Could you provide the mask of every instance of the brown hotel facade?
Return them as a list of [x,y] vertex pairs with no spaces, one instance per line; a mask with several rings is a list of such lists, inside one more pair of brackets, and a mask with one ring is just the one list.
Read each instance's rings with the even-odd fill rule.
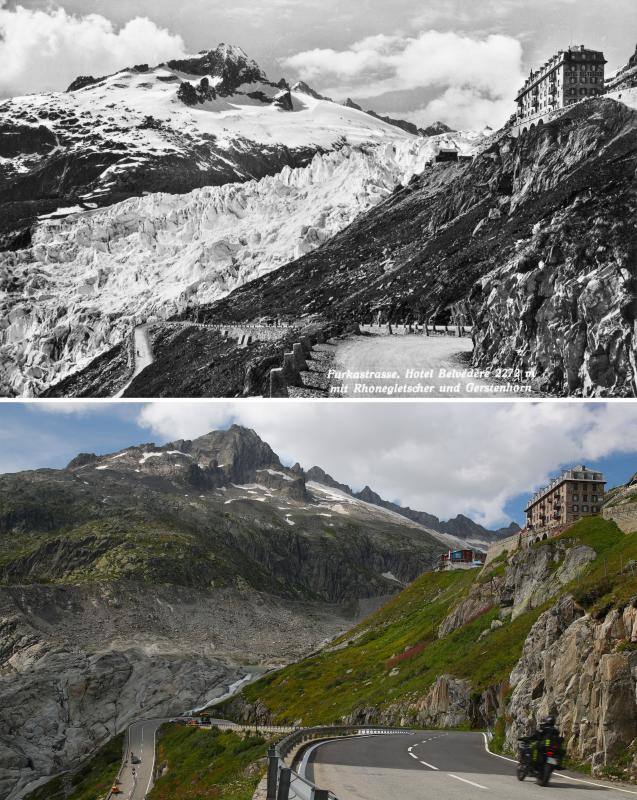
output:
[[565,470],[547,486],[540,489],[533,497],[525,509],[526,515],[526,526],[528,534],[544,531],[550,533],[550,529],[569,525],[583,517],[595,515],[600,513],[604,495],[606,481],[601,473],[581,465]]
[[604,90],[604,68],[606,63],[603,52],[587,49],[583,44],[560,51],[549,59],[544,65],[534,72],[532,71],[516,97],[518,105],[516,122],[521,122],[545,115],[555,110],[562,108],[585,98],[603,94]]

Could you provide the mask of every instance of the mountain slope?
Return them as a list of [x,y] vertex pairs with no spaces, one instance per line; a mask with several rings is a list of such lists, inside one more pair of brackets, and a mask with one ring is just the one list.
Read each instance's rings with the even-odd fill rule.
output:
[[[307,479],[320,482],[325,485],[336,489],[366,503],[384,508],[391,512],[402,516],[441,534],[448,535],[443,541],[453,547],[474,545],[486,547],[489,542],[510,536],[520,530],[516,522],[511,522],[508,527],[496,530],[489,530],[478,524],[461,514],[447,521],[442,521],[436,516],[426,512],[418,511],[385,500],[367,485],[359,492],[353,492],[349,486],[337,482],[320,468],[315,466],[303,473]],[[456,537],[455,541],[449,537]],[[296,465],[300,471],[300,466]]]
[[289,661],[316,648],[432,564],[444,547],[433,531],[379,507],[335,495],[334,490],[283,466],[275,452],[252,431],[234,425],[228,431],[213,431],[194,440],[181,440],[159,447],[150,442],[105,455],[81,453],[64,468],[0,475],[0,798],[17,797],[28,784],[77,765],[140,716],[165,717],[207,704],[239,679]]
[[251,320],[255,311],[297,319],[305,313],[345,322],[370,320],[376,312],[396,321],[408,318],[448,321],[456,308],[474,328],[474,363],[480,366],[509,367],[532,371],[538,390],[560,394],[625,395],[633,394],[634,238],[637,105],[634,89],[570,106],[552,121],[514,139],[504,129],[483,146],[473,162],[439,164],[427,170],[312,253],[237,290],[208,309],[199,309],[200,320]]
[[319,149],[329,149],[342,140],[356,143],[394,139],[409,135],[366,114],[298,92],[291,93],[284,79],[274,84],[240,48],[221,44],[216,49],[153,67],[138,65],[101,78],[80,77],[65,92],[15,97],[0,104],[0,206],[3,210],[0,243],[12,248],[28,243],[30,225],[40,216],[106,205],[147,191],[184,192],[200,186],[247,180],[278,172],[282,167],[304,165]]
[[637,735],[637,710],[634,703],[637,577],[627,563],[637,555],[637,532],[625,536],[613,523],[592,517],[579,522],[557,538],[496,560],[483,571],[474,570],[425,574],[370,617],[319,652],[244,689],[238,699],[226,703],[223,712],[251,722],[282,721],[304,724],[341,723],[395,725],[421,727],[496,727],[495,747],[515,748],[517,736],[528,733],[538,717],[555,714],[572,760],[591,766],[594,773],[637,778],[637,767],[629,747]]

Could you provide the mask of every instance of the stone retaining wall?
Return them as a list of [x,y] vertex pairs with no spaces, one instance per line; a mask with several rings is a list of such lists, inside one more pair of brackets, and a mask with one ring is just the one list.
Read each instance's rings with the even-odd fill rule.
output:
[[517,550],[520,544],[520,534],[515,534],[515,535],[491,544],[488,549],[485,560],[485,566],[502,554],[505,550],[511,553]]
[[637,530],[637,503],[630,503],[624,505],[602,509],[602,514],[603,518],[615,522],[620,529],[626,534],[636,532]]

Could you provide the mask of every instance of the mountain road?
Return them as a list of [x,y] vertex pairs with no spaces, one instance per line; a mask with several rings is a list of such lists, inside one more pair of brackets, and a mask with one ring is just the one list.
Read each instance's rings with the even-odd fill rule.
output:
[[521,800],[549,800],[560,796],[573,800],[595,797],[612,800],[637,796],[637,788],[624,784],[615,784],[566,771],[555,772],[548,787],[539,787],[532,778],[517,782],[514,760],[492,754],[487,750],[485,737],[482,733],[447,732],[438,730],[401,734],[358,736],[326,742],[314,748],[306,760],[305,776],[322,788],[331,790],[339,800],[386,800],[392,798],[403,800],[422,800],[429,797],[438,800],[510,800],[513,796]]
[[[123,800],[143,800],[151,788],[153,774],[155,751],[155,735],[157,730],[166,719],[153,719],[151,720],[142,720],[131,725],[128,732],[127,750],[121,770],[119,787],[121,794],[115,795]],[[134,764],[132,760],[133,756],[140,759],[140,763]]]

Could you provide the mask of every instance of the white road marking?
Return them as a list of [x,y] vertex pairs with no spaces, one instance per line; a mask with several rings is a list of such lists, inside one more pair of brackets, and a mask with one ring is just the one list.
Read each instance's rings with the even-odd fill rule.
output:
[[418,756],[415,754],[410,752],[409,754],[412,758],[417,759],[418,759]]
[[448,777],[451,777],[463,782],[479,788],[487,790],[488,787],[479,784],[467,779],[463,778],[451,773],[447,773]]
[[153,777],[155,760],[156,752],[156,734],[157,728],[155,728],[153,735],[153,755],[149,779],[146,791],[146,796],[150,790]]
[[488,739],[486,733],[483,733],[485,749],[488,754],[516,764],[518,763],[516,759],[514,759],[492,752],[489,748],[488,743]]
[[425,761],[422,761],[421,759],[420,763],[425,766],[429,767],[430,769],[438,771],[440,769],[439,768]]
[[[571,780],[600,788],[617,791],[634,795],[637,795],[637,791],[625,789],[620,787],[606,785],[597,783],[583,779],[577,778],[570,776],[564,776],[553,773],[552,778],[566,781]],[[484,732],[483,734],[485,745],[485,749],[488,754],[517,764],[517,760],[493,752],[489,749],[487,736]]]
[[594,782],[570,776],[557,775],[553,772],[552,778],[560,780],[567,781],[571,780],[611,791],[616,791],[630,794],[637,795],[637,791],[625,789],[620,787],[596,783]]

